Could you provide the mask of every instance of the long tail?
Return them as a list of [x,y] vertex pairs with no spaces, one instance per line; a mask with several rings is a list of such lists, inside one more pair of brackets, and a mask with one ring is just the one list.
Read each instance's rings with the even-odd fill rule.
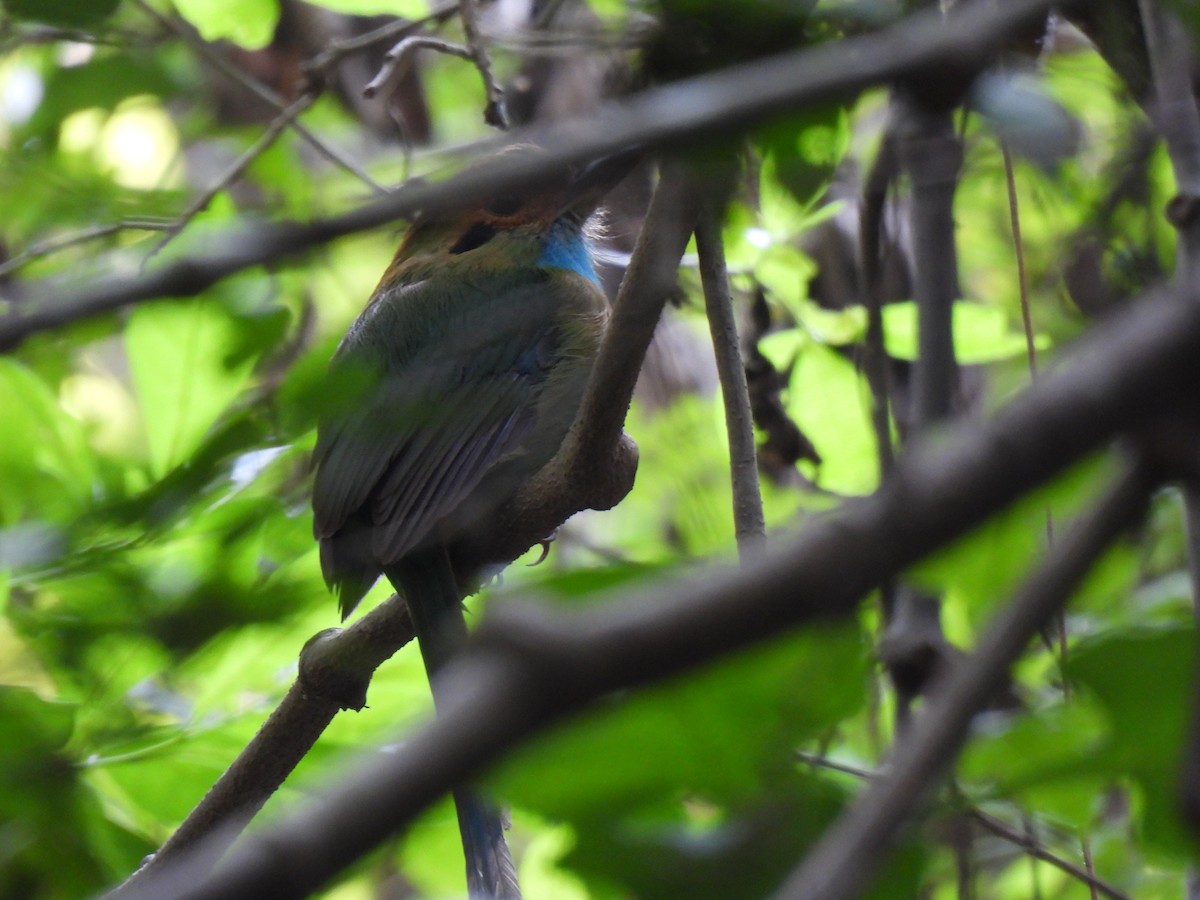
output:
[[[408,603],[422,655],[434,692],[435,708],[439,702],[437,675],[448,660],[461,648],[467,637],[466,623],[462,611],[462,597],[443,547],[406,558],[402,566],[387,569],[386,575]],[[520,900],[521,895],[513,860],[505,839],[500,813],[471,788],[460,788],[453,792],[466,863],[468,893],[471,900]]]

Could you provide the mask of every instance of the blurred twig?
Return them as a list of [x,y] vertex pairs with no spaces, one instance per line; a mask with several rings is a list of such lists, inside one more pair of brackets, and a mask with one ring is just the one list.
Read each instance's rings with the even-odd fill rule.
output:
[[[134,0],[139,9],[161,26],[175,34],[201,58],[224,75],[282,113],[286,112],[289,105],[272,89],[235,66],[211,45],[203,40],[182,22],[172,17],[164,15],[143,0]],[[379,184],[360,166],[339,150],[326,142],[294,118],[288,125],[326,159],[350,173],[377,193],[385,193],[385,188]],[[325,64],[332,66],[340,57],[331,55]]]
[[[1159,295],[1111,317],[1081,340],[1073,357],[992,418],[955,427],[940,443],[913,449],[881,491],[809,522],[803,531],[764,552],[756,565],[739,569],[712,569],[576,609],[496,597],[465,652],[447,668],[442,681],[450,700],[434,722],[404,738],[399,748],[349,767],[342,783],[314,803],[260,833],[249,835],[222,866],[205,877],[181,860],[188,881],[175,882],[170,870],[126,899],[168,896],[183,882],[193,900],[239,896],[298,896],[315,889],[404,825],[455,785],[471,779],[517,744],[601,697],[662,680],[807,622],[849,616],[875,584],[965,533],[1122,431],[1139,427],[1183,403],[1197,388],[1195,357],[1200,341],[1200,306]],[[1098,552],[1142,506],[1150,484],[1141,470],[1122,479],[1082,527],[1048,554],[1045,565],[940,694],[928,707],[888,777],[867,789],[863,801],[884,795],[885,805],[855,804],[872,816],[869,840],[887,836],[914,811],[912,796],[921,794],[950,759],[968,720],[991,691],[993,679],[1021,652],[1042,618],[1060,602]],[[853,857],[855,867],[882,861],[883,846]]]
[[86,227],[35,243],[16,255],[0,264],[0,279],[33,261],[91,241],[109,237],[123,231],[166,231],[172,228],[173,220],[154,218],[130,218],[114,223]]
[[[871,35],[840,41],[666,85],[604,106],[576,119],[522,130],[511,141],[541,145],[548,152],[536,162],[526,155],[508,154],[438,183],[411,181],[396,191],[339,216],[302,223],[284,222],[236,231],[210,253],[180,260],[136,277],[115,277],[74,290],[56,282],[30,286],[28,312],[0,323],[0,351],[12,348],[32,334],[151,298],[194,296],[221,279],[247,268],[301,254],[315,246],[411,215],[417,210],[446,210],[476,201],[502,187],[521,191],[559,175],[570,165],[638,145],[648,148],[693,143],[703,138],[728,136],[800,107],[926,69],[975,70],[1007,35],[1045,14],[1051,0],[1012,0],[1001,8],[974,4],[942,23],[940,15],[920,14]],[[497,149],[510,141],[490,141],[475,146],[478,152]]]
[[905,739],[897,743],[886,774],[869,785],[826,832],[775,896],[781,900],[848,900],[859,895],[901,826],[917,813],[929,791],[953,761],[966,737],[970,721],[1041,628],[1047,626],[1107,547],[1138,519],[1158,478],[1139,463],[1133,463],[1059,544],[1051,548],[1041,564],[988,626],[974,652],[938,684]]
[[166,234],[151,249],[143,262],[143,266],[160,252],[201,212],[206,209],[215,197],[240,177],[251,164],[270,148],[287,128],[295,124],[295,119],[315,102],[316,94],[306,92],[277,115],[258,139],[232,162],[226,168],[206,189],[193,199],[165,230]]

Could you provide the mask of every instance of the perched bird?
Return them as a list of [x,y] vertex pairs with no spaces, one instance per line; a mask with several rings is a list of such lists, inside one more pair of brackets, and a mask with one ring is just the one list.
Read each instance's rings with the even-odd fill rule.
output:
[[[456,543],[486,535],[492,514],[556,454],[576,415],[607,320],[607,305],[590,258],[585,225],[603,193],[630,167],[626,160],[615,158],[583,168],[536,195],[496,194],[479,207],[446,217],[424,216],[414,222],[368,304],[339,345],[330,372],[361,387],[341,408],[320,421],[315,452],[314,530],[326,583],[337,593],[344,619],[383,573],[409,605],[437,705],[436,674],[467,636],[461,601],[479,573],[455,571],[451,561]],[[520,896],[498,815],[468,788],[454,792],[472,897]]]

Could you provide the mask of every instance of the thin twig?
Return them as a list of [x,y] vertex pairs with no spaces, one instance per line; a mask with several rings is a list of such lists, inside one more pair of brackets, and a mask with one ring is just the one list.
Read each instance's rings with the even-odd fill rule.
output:
[[1026,341],[1027,357],[1031,379],[1037,379],[1037,355],[1026,268],[1026,262],[1020,222],[1019,201],[1016,184],[1013,158],[1006,141],[1001,141],[1000,146],[1003,162],[1008,199],[1010,226],[1016,260],[1019,295],[1023,326]]
[[294,124],[297,117],[315,102],[316,94],[304,93],[275,118],[259,138],[236,158],[204,191],[194,198],[166,229],[166,233],[149,252],[143,261],[143,266],[164,249],[198,214],[206,209],[217,195],[226,189],[244,173],[247,168],[273,145],[286,128]]
[[745,371],[733,310],[720,225],[719,208],[710,199],[702,206],[695,231],[706,308],[723,398],[729,446],[735,532],[740,558],[744,564],[765,542],[765,528],[752,419]]
[[[161,13],[143,0],[134,0],[139,9],[162,27],[174,33],[201,58],[222,74],[269,105],[282,112],[289,105],[272,89],[235,66],[216,49],[193,32],[182,22]],[[372,178],[364,169],[339,150],[326,142],[297,120],[290,126],[321,155],[335,165],[344,169],[379,194],[386,193],[386,189]]]
[[458,11],[458,2],[450,2],[438,7],[425,17],[412,21],[396,20],[359,36],[333,41],[305,65],[306,70],[323,73],[328,71],[345,57],[372,46],[410,34],[432,23],[445,21]]
[[33,244],[0,265],[0,279],[36,260],[91,241],[101,239],[125,231],[165,231],[170,229],[173,224],[171,220],[154,218],[138,219],[131,218],[104,225],[91,226],[73,231]]
[[[1083,843],[1086,870],[1056,854],[1044,844],[1010,826],[997,817],[973,806],[966,809],[966,814],[994,835],[1019,847],[1027,853],[1063,871],[1089,886],[1093,900],[1097,900],[1101,893],[1113,900],[1132,900],[1127,895],[1096,875],[1086,840]],[[797,758],[812,766],[846,774],[865,780],[878,779],[879,773],[843,763],[815,754],[801,752],[796,754]],[[1064,837],[1071,837],[1070,833],[1065,833]]]
[[1082,868],[1049,850],[1046,846],[1030,835],[1013,828],[998,818],[978,809],[973,809],[968,812],[972,819],[993,834],[1020,847],[1028,855],[1055,867],[1077,879],[1088,886],[1091,896],[1095,900],[1102,894],[1114,900],[1131,900],[1130,896],[1096,875],[1091,863],[1090,853],[1085,848],[1084,855],[1086,868]]
[[1098,900],[1098,893],[1100,889],[1099,883],[1095,880],[1095,871],[1090,846],[1090,841],[1085,837],[1080,841],[1082,854],[1086,871],[1089,877],[1090,896],[1090,900]]
[[[203,858],[203,846],[126,899],[172,896],[182,882],[193,900],[239,896],[298,896],[312,891],[412,820],[454,785],[469,782],[520,742],[605,695],[659,681],[807,622],[851,615],[872,586],[956,538],[1095,449],[1119,430],[1135,429],[1170,410],[1197,389],[1195,358],[1200,342],[1200,307],[1160,295],[1115,313],[1080,340],[1073,356],[993,417],[952,428],[942,441],[913,450],[881,491],[809,522],[800,533],[766,550],[755,567],[707,570],[574,610],[527,601],[495,597],[465,653],[444,672],[447,692],[456,698],[435,721],[401,739],[398,748],[349,766],[341,783],[307,806],[244,840],[219,870],[206,874],[189,863]],[[1028,622],[1013,630],[990,629],[981,661],[965,665],[952,681],[955,718],[964,706],[973,711],[1007,656],[1024,650]],[[1040,579],[1032,584],[1057,598],[1078,573],[1069,565],[1047,570],[1062,582]],[[1088,541],[1071,537],[1052,552],[1051,561],[1094,555]],[[1121,504],[1110,496],[1109,517],[1095,518],[1083,535],[1097,538],[1101,518],[1114,528]],[[918,730],[908,748],[920,748],[917,737],[934,726],[954,724],[940,715]],[[888,802],[887,818],[909,814]],[[879,855],[854,856],[855,867]],[[1138,481],[1137,500],[1144,499],[1145,485]],[[960,702],[965,677],[969,702]]]
[[[548,151],[539,163],[515,153],[436,184],[415,182],[343,215],[302,224],[285,222],[236,232],[213,253],[180,260],[135,278],[117,277],[75,291],[55,283],[30,286],[31,312],[0,323],[0,351],[14,347],[29,335],[150,298],[193,296],[222,279],[247,268],[301,254],[317,245],[411,215],[417,210],[449,210],[476,201],[502,187],[521,191],[560,175],[567,166],[635,146],[686,145],[702,138],[728,136],[794,109],[932,67],[956,71],[983,63],[1000,40],[1043,15],[1052,0],[1011,0],[1002,7],[973,3],[943,24],[939,15],[923,13],[869,35],[835,42],[655,88],[620,102],[609,103],[578,119],[524,129],[510,141],[538,145]],[[476,144],[475,150],[496,149],[509,141]]]
[[460,0],[460,17],[466,44],[483,81],[487,98],[484,119],[487,124],[502,130],[507,130],[509,124],[504,102],[504,93],[493,72],[490,56],[485,42],[479,30],[478,17],[478,0]]
[[952,762],[966,738],[970,722],[1027,647],[1032,636],[1045,627],[1111,543],[1140,517],[1156,479],[1144,468],[1135,464],[1126,470],[1060,544],[1050,549],[1039,567],[987,627],[975,651],[940,683],[918,716],[906,740],[898,743],[885,775],[869,785],[829,829],[777,894],[779,899],[842,900],[858,896],[876,866],[880,865],[898,829],[919,810],[923,799]]
[[366,98],[371,99],[392,82],[401,68],[401,64],[409,61],[414,53],[420,49],[428,49],[470,61],[474,59],[471,50],[464,46],[441,38],[427,35],[416,35],[403,38],[385,54],[383,62],[377,74],[362,89],[362,95]]

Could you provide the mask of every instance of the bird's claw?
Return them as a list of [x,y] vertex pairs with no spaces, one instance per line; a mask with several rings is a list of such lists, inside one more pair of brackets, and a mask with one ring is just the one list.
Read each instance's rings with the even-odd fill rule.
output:
[[534,561],[527,564],[530,568],[541,564],[548,557],[551,545],[555,539],[557,534],[557,528],[552,533],[538,542],[541,547],[541,555]]

